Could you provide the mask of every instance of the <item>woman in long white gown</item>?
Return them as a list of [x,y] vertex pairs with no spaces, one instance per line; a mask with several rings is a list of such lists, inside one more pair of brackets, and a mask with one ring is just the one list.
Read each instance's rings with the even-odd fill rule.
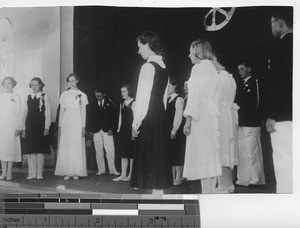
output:
[[234,187],[232,177],[233,169],[238,163],[238,154],[237,137],[238,121],[237,106],[234,102],[236,91],[236,84],[231,74],[228,73],[225,68],[223,63],[225,56],[220,56],[217,58],[219,59],[215,58],[214,63],[219,75],[219,82],[217,87],[219,96],[217,100],[220,111],[220,145],[219,150],[221,158],[222,166],[222,175],[218,177],[218,184],[217,193],[229,193],[234,191]]
[[220,155],[218,151],[219,147],[219,110],[216,102],[217,90],[216,90],[219,78],[217,71],[212,62],[213,58],[213,55],[211,47],[208,41],[202,39],[194,41],[191,45],[189,57],[194,65],[188,83],[188,87],[189,91],[186,109],[185,108],[184,114],[186,117],[186,123],[184,127],[184,133],[187,135],[185,161],[184,166],[183,176],[190,180],[194,180],[201,179],[202,193],[215,193],[216,177],[222,174],[222,169]]
[[0,156],[2,171],[0,178],[0,180],[4,180],[5,178],[8,180],[12,180],[12,168],[13,162],[21,162],[20,132],[23,126],[21,107],[21,101],[20,96],[13,92],[13,87],[15,87],[17,83],[12,77],[5,77],[2,82],[2,86],[6,89],[0,96]]
[[61,176],[65,176],[64,179],[67,180],[71,177],[76,180],[77,180],[79,176],[87,176],[86,157],[85,140],[86,108],[88,101],[86,94],[85,94],[77,88],[77,84],[79,80],[78,76],[72,73],[67,78],[70,88],[68,91],[63,92],[60,98],[60,102],[59,133],[59,140],[57,162],[56,164],[55,175]]

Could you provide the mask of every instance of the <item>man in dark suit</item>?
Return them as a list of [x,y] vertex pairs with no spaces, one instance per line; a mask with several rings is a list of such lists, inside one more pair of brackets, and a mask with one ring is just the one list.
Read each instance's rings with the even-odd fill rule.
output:
[[272,79],[270,83],[270,89],[267,102],[266,115],[266,129],[271,135],[271,141],[273,149],[273,158],[277,187],[277,193],[292,193],[292,87],[293,55],[293,7],[278,7],[273,11],[270,23],[271,25],[273,36],[279,40],[272,53],[270,61],[270,70]]
[[262,150],[260,138],[261,134],[261,123],[260,100],[260,89],[258,80],[253,77],[251,73],[252,69],[251,64],[245,61],[238,65],[239,74],[243,81],[243,84],[237,98],[237,105],[240,107],[238,111],[239,119],[238,139],[239,159],[239,163],[237,169],[237,184],[245,186],[261,184],[265,184],[265,180],[263,164]]
[[93,138],[96,152],[96,160],[98,168],[98,173],[95,175],[101,175],[106,173],[105,167],[104,156],[104,152],[103,148],[105,148],[108,165],[109,173],[113,175],[120,175],[116,170],[115,165],[115,149],[113,135],[113,130],[115,125],[114,122],[114,107],[113,103],[110,99],[106,97],[106,93],[103,88],[99,88],[95,90],[96,101],[92,103],[90,109],[89,126],[90,134]]

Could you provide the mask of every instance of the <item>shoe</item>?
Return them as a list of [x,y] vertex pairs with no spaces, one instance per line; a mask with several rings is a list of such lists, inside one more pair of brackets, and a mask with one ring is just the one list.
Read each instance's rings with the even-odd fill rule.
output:
[[96,175],[99,176],[106,174],[106,172],[97,172]]
[[216,194],[229,194],[229,190],[225,188],[220,189],[222,188],[216,188],[215,191]]
[[73,176],[74,181],[75,180],[78,180],[80,178],[77,176]]
[[127,182],[128,182],[132,179],[130,178],[132,177],[128,176],[127,177],[122,180],[122,181]]
[[9,181],[12,180],[12,176],[7,176],[6,179],[7,180]]
[[2,174],[0,177],[0,180],[4,180],[6,177],[7,176]]
[[109,174],[112,175],[120,175],[120,173],[115,170],[116,171],[110,171]]
[[42,175],[38,175],[37,178],[39,180],[40,180],[44,179]]
[[69,176],[65,176],[64,179],[65,180],[69,180],[71,178]]
[[175,186],[181,185],[182,183],[181,179],[180,181],[176,181],[176,179],[173,184]]
[[235,188],[234,185],[229,185],[231,186],[228,186],[229,193],[234,193]]
[[121,181],[122,181],[126,178],[122,176],[120,176],[118,177],[113,179],[113,181],[118,181],[116,182]]
[[35,175],[31,175],[26,178],[28,180],[37,179],[37,177]]

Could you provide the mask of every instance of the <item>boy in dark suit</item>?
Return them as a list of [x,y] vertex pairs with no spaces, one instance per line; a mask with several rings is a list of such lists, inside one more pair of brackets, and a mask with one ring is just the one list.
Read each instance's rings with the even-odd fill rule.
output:
[[277,185],[277,193],[292,193],[292,96],[293,46],[293,7],[278,7],[273,11],[270,23],[272,31],[274,37],[279,39],[278,44],[274,49],[273,54],[270,60],[270,69],[272,80],[270,83],[270,89],[267,103],[266,114],[266,129],[271,135],[271,140],[273,151],[273,157],[274,167]]
[[240,92],[237,97],[237,105],[240,107],[238,111],[239,119],[238,139],[239,159],[239,164],[237,170],[237,177],[238,179],[236,183],[244,186],[261,184],[265,184],[265,178],[263,164],[262,150],[260,138],[261,134],[261,124],[260,101],[260,89],[257,79],[253,78],[251,74],[252,68],[249,62],[244,61],[238,65],[239,74],[243,81],[243,84]]
[[89,125],[91,138],[93,138],[96,152],[96,160],[98,168],[98,173],[95,175],[101,175],[106,173],[105,168],[104,156],[104,152],[103,148],[105,148],[108,165],[109,170],[109,174],[115,175],[119,175],[115,167],[115,149],[113,135],[113,130],[115,125],[114,122],[114,107],[113,103],[110,99],[106,97],[106,91],[102,88],[96,88],[95,93],[96,101],[91,104],[90,111]]

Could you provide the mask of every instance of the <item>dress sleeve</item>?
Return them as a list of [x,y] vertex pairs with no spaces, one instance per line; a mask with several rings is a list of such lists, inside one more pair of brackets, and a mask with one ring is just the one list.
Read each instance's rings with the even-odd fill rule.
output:
[[86,95],[87,94],[82,93],[82,99],[81,97],[82,101],[81,99],[81,105],[84,106],[88,105],[89,104],[88,99]]
[[175,135],[182,121],[183,112],[183,108],[184,102],[182,98],[180,97],[178,97],[175,104],[175,114],[173,122],[173,127],[171,133]]
[[142,66],[139,76],[137,92],[136,96],[136,100],[134,118],[133,122],[132,127],[138,129],[140,126],[148,111],[150,99],[153,83],[155,71],[155,68],[149,63],[147,63]]
[[85,128],[86,126],[86,105],[88,104],[88,100],[86,95],[83,93],[82,92],[81,109],[81,113],[82,123],[82,127]]
[[24,126],[24,122],[23,121],[24,119],[22,114],[22,110],[21,99],[19,95],[17,93],[15,97],[16,101],[16,118],[17,122],[16,125],[16,130],[22,130]]
[[49,100],[47,96],[47,95],[44,96],[45,104],[45,129],[49,129],[51,124],[51,116],[50,105]]
[[201,63],[199,64],[195,64],[192,69],[190,78],[188,81],[188,87],[189,89],[187,103],[184,113],[184,116],[191,116],[193,119],[198,120],[200,115],[201,108],[200,106],[203,95],[205,88],[207,85],[207,77],[209,73],[205,66],[204,67]]
[[117,132],[121,131],[120,130],[122,119],[121,113],[122,103],[120,104],[119,113],[118,126]]
[[61,121],[62,123],[63,116],[65,112],[66,105],[65,100],[65,93],[62,93],[61,97],[60,98],[60,107],[59,116],[59,120],[58,127],[62,126],[61,125]]
[[61,108],[65,108],[66,104],[65,98],[66,100],[66,96],[65,92],[61,94],[60,101],[60,106]]
[[24,101],[23,110],[23,127],[24,131],[26,127],[25,125],[28,113],[28,107],[27,100],[28,102],[28,97],[27,95]]

